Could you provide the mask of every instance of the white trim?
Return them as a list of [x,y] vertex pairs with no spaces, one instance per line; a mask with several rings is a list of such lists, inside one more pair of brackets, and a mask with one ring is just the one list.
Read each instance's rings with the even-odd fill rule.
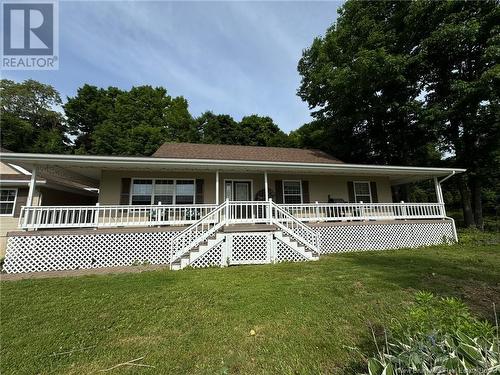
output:
[[421,167],[399,166],[389,166],[354,164],[340,163],[336,164],[320,163],[308,163],[286,162],[224,160],[204,159],[181,159],[171,158],[137,157],[101,156],[87,155],[69,155],[47,154],[13,153],[0,153],[0,157],[6,162],[23,162],[32,165],[37,165],[51,163],[58,163],[60,167],[66,163],[76,166],[81,165],[103,167],[103,163],[108,163],[108,166],[131,166],[142,167],[145,163],[150,167],[153,165],[160,167],[164,166],[191,167],[195,166],[202,167],[213,167],[222,166],[256,168],[262,168],[266,167],[270,170],[286,170],[302,168],[312,171],[322,170],[327,171],[342,171],[349,172],[353,171],[358,173],[380,171],[380,172],[405,173],[412,172],[418,175],[444,176],[453,173],[463,173],[467,169],[457,168],[437,168]]
[[356,187],[356,183],[364,184],[368,184],[369,194],[370,198],[370,202],[364,202],[363,200],[363,203],[373,203],[373,198],[371,188],[371,181],[365,180],[356,180],[358,181],[353,181],[353,187],[354,199],[355,203],[359,203],[357,200]]
[[[282,180],[282,194],[283,204],[291,204],[285,202],[285,185],[284,187],[285,182],[299,182],[300,190],[300,200],[301,198],[300,204],[304,203],[303,202],[303,195],[302,184],[302,180]],[[296,194],[287,194],[290,196],[296,196]]]
[[218,206],[219,204],[220,186],[220,179],[219,170],[217,170],[216,173],[215,196],[215,202]]
[[[0,180],[0,185],[14,185],[25,186],[29,186],[30,182],[29,180]],[[37,180],[36,183],[38,185],[43,184],[47,184],[47,181],[45,180]]]
[[[14,190],[16,191],[15,196],[15,198],[13,202],[12,201],[13,205],[12,213],[10,214],[0,214],[0,217],[14,217],[15,212],[16,208],[17,199],[18,195],[18,188],[16,187],[9,187],[7,188],[1,187],[0,190]],[[0,201],[0,203],[12,203],[9,201]]]
[[265,201],[268,201],[269,199],[269,188],[268,179],[268,175],[267,171],[264,171],[264,181],[265,197]]
[[35,193],[36,187],[36,181],[37,171],[37,167],[33,167],[29,186],[27,201],[26,205],[28,206],[32,206],[33,201],[33,197]]
[[24,175],[31,175],[31,173],[27,170],[17,165],[13,164],[7,164],[11,167],[15,169],[19,172]]
[[[224,179],[224,190],[223,188],[224,194],[224,201],[228,199],[226,196],[226,182],[230,181],[230,182],[234,183],[235,182],[250,182],[250,201],[253,201],[253,196],[254,198],[253,191],[253,179],[241,179],[235,178],[237,179],[231,178],[227,178],[229,179]],[[232,190],[232,194],[234,197],[234,188],[233,190],[234,185],[233,185]],[[229,199],[232,201],[233,200],[233,196]]]
[[[174,193],[172,199],[172,205],[176,205],[176,190],[177,180],[188,181],[193,181],[194,185],[193,203],[191,204],[196,204],[196,179],[188,178],[173,178],[167,177],[163,178],[159,177],[158,178],[136,177],[132,177],[131,180],[129,196],[129,205],[132,205],[133,189],[134,180],[149,180],[153,181],[152,186],[152,190],[150,202],[150,205],[155,205],[154,200],[154,188],[156,180],[170,180],[174,181],[173,185],[174,189]],[[186,205],[185,203],[180,205]],[[134,195],[139,195],[138,193]]]

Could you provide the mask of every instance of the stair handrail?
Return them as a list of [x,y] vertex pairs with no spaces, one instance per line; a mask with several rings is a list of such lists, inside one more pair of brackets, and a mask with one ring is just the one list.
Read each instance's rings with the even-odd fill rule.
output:
[[[299,242],[318,254],[320,253],[319,248],[319,234],[303,223],[294,216],[285,210],[275,203],[270,199],[271,210],[271,214],[270,214],[272,222],[283,230]],[[285,218],[289,221],[293,222],[296,226],[307,233],[313,238],[313,244],[302,236],[294,232],[292,228],[290,228],[286,225],[280,222],[277,216],[273,212],[279,212]]]
[[[180,232],[180,233],[173,237],[171,241],[170,256],[170,266],[171,264],[193,248],[198,245],[220,228],[225,225],[228,219],[226,216],[228,211],[227,208],[230,201],[227,200],[221,204],[194,223]],[[183,237],[185,240],[187,236],[196,231],[197,228],[201,228],[201,234],[193,239],[189,244],[174,252],[174,249]],[[208,228],[210,224],[214,224],[212,227],[205,231],[204,230],[204,225]],[[207,220],[212,218],[215,214],[217,220]]]

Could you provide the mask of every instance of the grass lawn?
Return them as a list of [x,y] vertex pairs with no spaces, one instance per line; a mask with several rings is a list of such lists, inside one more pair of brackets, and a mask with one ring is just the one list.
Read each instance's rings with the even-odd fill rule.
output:
[[412,302],[416,290],[427,290],[436,294],[461,298],[482,318],[493,320],[492,302],[500,303],[500,247],[498,234],[482,235],[466,234],[459,245],[412,250],[355,253],[323,256],[320,261],[307,263],[234,267],[219,269],[168,271],[1,282],[1,374],[80,374],[93,373],[136,358],[145,357],[138,362],[156,367],[120,367],[107,373],[182,373],[197,374],[236,373],[289,374],[352,373],[363,368],[363,358],[353,347],[370,354],[373,350],[370,325],[378,329],[402,313],[400,308]]

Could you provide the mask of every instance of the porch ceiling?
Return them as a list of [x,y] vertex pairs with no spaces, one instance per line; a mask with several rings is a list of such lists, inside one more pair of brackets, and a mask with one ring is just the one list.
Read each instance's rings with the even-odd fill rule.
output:
[[393,166],[380,166],[355,164],[295,163],[252,161],[218,160],[176,159],[140,157],[95,156],[12,153],[0,153],[0,157],[3,162],[11,163],[30,170],[35,166],[45,175],[65,179],[69,179],[80,184],[94,187],[98,186],[102,170],[160,171],[182,171],[205,172],[209,171],[258,173],[289,174],[338,175],[361,176],[385,176],[389,178],[392,184],[398,184],[423,180],[435,177],[443,177],[455,173],[462,173],[466,169]]

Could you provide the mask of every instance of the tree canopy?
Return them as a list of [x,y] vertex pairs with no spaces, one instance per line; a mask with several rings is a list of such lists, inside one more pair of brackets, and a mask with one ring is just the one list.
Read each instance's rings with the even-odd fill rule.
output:
[[316,145],[346,161],[354,162],[420,165],[441,163],[468,168],[468,175],[459,181],[466,223],[482,226],[481,207],[481,186],[487,179],[498,178],[500,136],[498,99],[500,71],[498,60],[500,55],[499,18],[499,6],[497,1],[469,2],[454,1],[444,2],[422,0],[410,2],[369,2],[347,1],[340,11],[338,21],[327,30],[325,36],[317,39],[304,52],[298,66],[302,79],[298,93],[309,105],[315,120],[299,129],[293,135],[301,145]]
[[98,88],[94,86],[85,85],[78,90],[76,97],[69,97],[64,107],[70,132],[75,136],[75,151],[79,153],[114,155],[151,155],[164,141],[191,141],[195,131],[195,123],[188,110],[188,103],[183,97],[170,97],[164,88],[147,86],[133,87],[129,92],[113,87],[106,89]]
[[67,129],[64,118],[61,113],[55,110],[62,103],[58,92],[51,86],[32,80],[27,80],[19,84],[10,80],[2,79],[0,83],[0,96],[1,100],[0,111],[0,125],[2,132],[2,146],[13,151],[26,152],[57,153],[65,153],[69,148],[69,141],[66,135]]
[[[151,155],[163,142],[193,142],[219,144],[230,144],[284,147],[296,144],[274,122],[270,117],[255,114],[243,117],[241,121],[236,121],[228,114],[215,114],[208,111],[195,118],[190,114],[187,100],[182,97],[170,97],[164,87],[140,86],[125,90],[114,87],[102,88],[86,84],[79,88],[75,96],[68,97],[64,105],[57,90],[51,86],[31,80],[19,83],[2,79],[1,83],[2,113],[2,146],[13,151],[30,152],[65,153],[112,155]],[[64,112],[54,110],[61,107]]]

